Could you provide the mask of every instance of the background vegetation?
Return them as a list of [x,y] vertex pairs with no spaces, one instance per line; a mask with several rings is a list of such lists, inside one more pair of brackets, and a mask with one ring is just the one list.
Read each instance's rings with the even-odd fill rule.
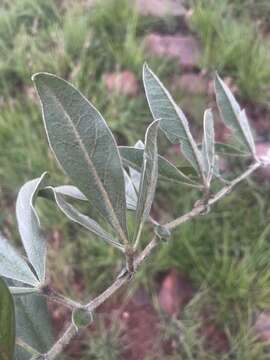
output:
[[[158,18],[139,15],[128,0],[103,0],[90,8],[86,1],[56,0],[3,0],[0,9],[0,228],[11,239],[18,239],[15,220],[14,203],[17,191],[24,181],[38,176],[47,169],[56,184],[66,180],[59,170],[47,146],[39,108],[30,76],[37,71],[52,72],[71,81],[98,107],[121,143],[132,145],[143,136],[146,124],[150,123],[150,115],[142,89],[141,74],[143,62],[147,60],[172,91],[190,118],[196,132],[202,124],[202,110],[211,99],[205,94],[190,96],[185,88],[173,91],[171,84],[172,75],[182,75],[182,69],[175,61],[153,56],[144,49],[143,40],[147,34],[159,31],[172,34],[182,27],[173,17]],[[173,239],[156,253],[137,276],[127,300],[139,289],[145,288],[151,305],[157,313],[159,332],[153,351],[145,355],[144,359],[216,359],[255,360],[269,358],[270,346],[258,341],[253,327],[257,314],[270,309],[270,282],[269,210],[270,184],[258,178],[242,185],[208,215],[183,226],[173,233]],[[241,100],[256,119],[269,114],[270,82],[270,69],[269,26],[270,4],[267,0],[198,0],[185,2],[189,10],[185,31],[201,41],[200,65],[196,71],[210,76],[217,69],[223,77],[230,76]],[[109,284],[121,267],[121,260],[113,249],[93,239],[78,226],[70,225],[53,207],[40,205],[43,221],[48,234],[50,279],[56,288],[75,298],[85,299],[98,293]],[[119,359],[122,353],[123,330],[119,321],[100,313],[93,330],[84,339],[80,339],[80,359]],[[184,309],[172,318],[161,310],[157,297],[161,276],[173,268],[186,275],[197,293]],[[197,196],[196,191],[180,187],[161,186],[154,212],[160,218],[183,213],[191,208]],[[103,73],[128,70],[135,74],[140,86],[138,95],[131,97],[115,92],[109,92],[104,83]],[[208,331],[200,331],[204,317],[224,334],[228,347],[217,349],[212,346],[205,346]],[[246,164],[234,161],[229,170],[233,176]],[[75,345],[63,359],[74,359]],[[52,307],[52,315],[63,320],[66,314],[60,314]],[[160,348],[162,342],[173,344],[168,351]],[[257,140],[270,138],[266,128]],[[216,330],[213,342],[219,342]],[[145,243],[149,239],[146,232]]]

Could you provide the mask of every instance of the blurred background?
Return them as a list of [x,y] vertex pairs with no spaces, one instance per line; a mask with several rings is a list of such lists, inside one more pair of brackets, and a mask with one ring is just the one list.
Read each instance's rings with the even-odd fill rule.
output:
[[[147,61],[171,92],[188,117],[194,137],[201,138],[203,110],[211,105],[215,109],[212,78],[215,70],[223,77],[247,111],[256,137],[258,154],[270,152],[270,46],[270,1],[266,0],[50,0],[1,0],[0,15],[0,230],[19,247],[20,242],[16,226],[14,206],[18,190],[23,183],[49,170],[53,184],[69,183],[58,167],[48,147],[43,127],[40,109],[31,79],[32,74],[39,71],[51,72],[72,82],[101,112],[121,145],[131,145],[143,138],[146,127],[152,120],[143,91],[141,75],[143,62]],[[90,359],[111,360],[124,359],[205,360],[261,360],[270,358],[270,228],[269,224],[270,170],[266,168],[227,197],[206,216],[194,220],[174,231],[170,242],[162,245],[140,270],[131,284],[103,306],[95,316],[95,324],[80,338],[73,342],[61,359]],[[122,259],[117,252],[62,216],[53,206],[40,202],[41,220],[48,235],[49,278],[54,287],[70,297],[84,301],[97,295],[111,283],[122,266]],[[198,196],[196,191],[179,185],[159,184],[156,203],[153,208],[153,216],[162,223],[191,209]],[[68,319],[66,312],[54,304],[49,304],[55,335],[59,334]],[[237,176],[248,164],[239,158],[224,159],[223,169],[229,177]],[[171,160],[177,163],[181,157],[177,148],[162,141],[160,151]],[[224,142],[229,141],[230,135],[216,116],[215,125],[217,140]],[[145,244],[149,240],[152,230],[146,229],[144,236]],[[94,209],[84,209],[91,213]]]

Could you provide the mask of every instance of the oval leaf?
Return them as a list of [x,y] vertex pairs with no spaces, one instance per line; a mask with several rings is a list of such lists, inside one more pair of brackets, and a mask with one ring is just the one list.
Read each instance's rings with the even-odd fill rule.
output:
[[46,239],[41,229],[38,216],[34,207],[36,198],[38,193],[45,185],[48,174],[44,173],[41,177],[30,181],[23,185],[18,194],[16,205],[16,213],[19,232],[28,258],[36,272],[38,277],[41,282],[45,281],[46,252]]
[[15,346],[15,313],[13,299],[7,286],[4,281],[0,277],[0,360],[12,360]]
[[0,275],[20,282],[34,286],[39,286],[39,282],[33,273],[28,265],[24,260],[0,233]]
[[38,73],[33,78],[41,101],[45,126],[50,145],[57,159],[64,170],[74,183],[100,211],[103,216],[107,219],[116,231],[122,242],[127,242],[126,213],[124,178],[120,156],[113,136],[101,114],[88,101],[84,96],[69,83],[53,75],[44,73]]
[[160,127],[172,143],[180,143],[182,152],[186,158],[198,172],[202,178],[204,177],[202,163],[201,155],[194,140],[190,131],[187,119],[182,111],[173,100],[170,94],[155,74],[150,69],[147,65],[144,65],[143,74],[143,79],[147,100],[154,119],[161,119],[160,123]]
[[255,146],[253,136],[244,110],[241,109],[238,103],[229,88],[221,78],[216,73],[215,82],[215,87],[216,99],[219,110],[221,117],[226,125],[233,131],[236,137],[249,151],[255,157]]
[[142,228],[144,222],[148,219],[153,201],[155,193],[158,175],[158,161],[157,138],[159,120],[157,120],[151,123],[146,132],[145,141],[145,145],[143,158],[143,162],[138,198],[136,213],[136,227],[134,237],[135,245],[138,242]]

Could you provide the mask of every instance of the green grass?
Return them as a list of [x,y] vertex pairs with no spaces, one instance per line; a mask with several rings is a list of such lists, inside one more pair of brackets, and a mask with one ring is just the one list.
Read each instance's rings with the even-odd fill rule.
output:
[[235,13],[238,8],[235,2],[231,3],[227,0],[208,1],[198,0],[195,4],[194,10],[191,19],[191,27],[196,32],[202,43],[203,47],[203,52],[201,60],[202,67],[212,71],[217,70],[223,75],[229,76],[235,80],[241,95],[244,99],[255,103],[259,103],[267,104],[270,93],[269,85],[270,75],[270,70],[269,61],[270,57],[269,44],[267,39],[263,38],[256,23],[250,19],[246,12],[242,10],[240,19]]
[[[172,74],[180,73],[174,62],[151,57],[143,50],[143,36],[153,30],[174,32],[178,25],[168,19],[160,20],[140,17],[126,0],[102,1],[91,10],[71,1],[14,0],[5,2],[0,9],[0,147],[0,228],[5,230],[19,244],[13,205],[16,193],[24,181],[40,175],[44,171],[49,171],[55,184],[68,181],[58,168],[46,142],[39,106],[33,93],[31,74],[38,71],[52,72],[71,81],[98,107],[122,144],[132,144],[143,138],[146,125],[152,120],[142,91],[134,98],[107,93],[102,78],[104,72],[126,70],[134,71],[142,90],[141,68],[146,59],[169,87]],[[241,185],[206,216],[195,220],[174,231],[171,242],[162,244],[137,275],[132,287],[145,286],[154,297],[156,293],[155,279],[159,273],[174,267],[189,276],[199,294],[174,321],[160,312],[161,337],[175,342],[173,354],[149,354],[149,359],[252,360],[269,358],[269,347],[255,340],[252,325],[253,314],[263,309],[269,310],[270,283],[269,258],[269,184],[256,185],[252,180]],[[222,1],[201,1],[195,1],[193,14],[189,25],[202,41],[201,67],[210,72],[215,69],[235,80],[242,98],[253,103],[265,104],[269,98],[269,82],[270,72],[268,42],[262,37],[267,25],[268,3],[260,0],[258,6],[252,7],[254,0]],[[71,224],[53,206],[40,201],[41,220],[49,236],[49,272],[53,283],[64,293],[84,301],[103,290],[109,285],[123,265],[123,260],[116,250],[99,241],[77,225]],[[121,334],[117,320],[111,332],[105,329],[106,319],[96,315],[97,330],[82,340],[82,359],[119,359]],[[198,197],[198,193],[189,189],[159,184],[157,208],[173,217],[190,210]],[[205,306],[211,309],[211,320],[227,332],[231,353],[222,355],[204,347],[204,338],[196,333],[201,321],[199,314]],[[175,94],[177,100],[198,124],[202,107],[206,107],[206,97],[191,98],[184,90]],[[79,277],[86,287],[79,295],[75,283]],[[149,228],[145,231],[144,244],[151,238],[151,232]],[[52,241],[53,233],[58,234],[60,241],[59,245]],[[94,209],[83,209],[92,215]],[[252,19],[261,20],[259,25]]]

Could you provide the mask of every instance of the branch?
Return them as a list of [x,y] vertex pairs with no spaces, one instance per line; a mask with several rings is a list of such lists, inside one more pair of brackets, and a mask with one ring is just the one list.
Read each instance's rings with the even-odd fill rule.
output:
[[[208,208],[213,205],[231,192],[234,187],[258,169],[262,164],[259,162],[254,162],[246,171],[220,190],[206,202],[202,201],[197,202],[191,211],[176,219],[164,225],[162,225],[171,230],[199,215],[203,215]],[[101,294],[84,306],[87,310],[91,312],[97,308],[102,304],[124,285],[130,281],[130,273],[127,271],[117,277],[114,283]],[[63,350],[65,346],[69,344],[72,339],[78,332],[76,327],[71,323],[62,336],[55,344],[48,353],[43,355],[38,359],[49,360],[54,360]],[[155,235],[154,237],[150,242],[136,258],[134,261],[134,270],[136,271],[140,266],[153,251],[155,247],[159,244],[159,241]]]

